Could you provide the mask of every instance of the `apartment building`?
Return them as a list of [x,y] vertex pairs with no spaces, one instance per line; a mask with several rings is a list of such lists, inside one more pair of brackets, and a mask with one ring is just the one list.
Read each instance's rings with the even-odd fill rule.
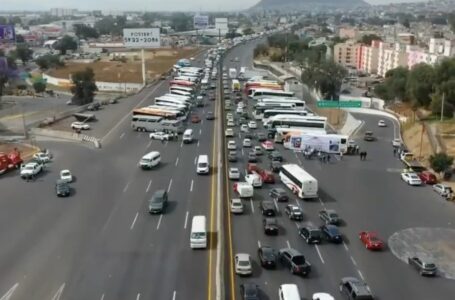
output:
[[378,63],[377,74],[385,78],[385,74],[390,70],[396,68],[400,66],[407,67],[408,63],[407,54],[405,46],[399,43],[390,43],[380,42],[379,44],[378,59]]
[[334,51],[333,55],[335,62],[347,67],[357,67],[358,63],[358,58],[360,54],[361,48],[362,45],[354,40],[349,40],[345,42],[334,45]]
[[358,64],[357,68],[361,70],[370,74],[376,74],[378,69],[378,65],[379,45],[380,41],[372,41],[371,45],[370,46],[364,45],[361,46],[361,50],[359,52]]

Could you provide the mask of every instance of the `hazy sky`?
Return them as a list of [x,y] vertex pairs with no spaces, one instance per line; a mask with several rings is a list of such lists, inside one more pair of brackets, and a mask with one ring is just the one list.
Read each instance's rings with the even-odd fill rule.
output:
[[[127,10],[150,11],[185,11],[189,10],[194,11],[211,11],[238,10],[248,8],[260,0],[165,0],[167,1],[159,0],[56,0],[1,0],[0,10],[46,10],[57,7],[74,8],[81,10]],[[379,4],[396,2],[415,2],[424,0],[366,0],[366,2],[373,4]]]

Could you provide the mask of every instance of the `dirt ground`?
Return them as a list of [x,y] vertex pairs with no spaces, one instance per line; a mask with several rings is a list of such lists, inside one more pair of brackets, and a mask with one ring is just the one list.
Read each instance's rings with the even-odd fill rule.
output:
[[4,143],[0,142],[0,152],[8,153],[17,148],[19,151],[23,160],[27,160],[31,158],[32,157],[34,153],[38,152],[38,149],[32,145],[20,143]]
[[407,147],[422,164],[428,167],[429,165],[428,161],[428,157],[433,154],[431,145],[427,135],[425,131],[422,136],[422,126],[420,122],[417,122],[412,125],[408,126],[408,127],[403,133],[403,139]]
[[437,125],[438,131],[441,136],[442,143],[445,145],[447,154],[453,156],[455,156],[455,122],[453,121],[447,121],[449,122],[438,123]]
[[339,109],[322,109],[318,108],[314,105],[312,103],[308,103],[309,108],[317,115],[327,117],[328,122],[331,126],[337,130],[341,129],[344,125],[346,118],[347,114],[346,111]]
[[[125,55],[127,62],[115,61],[111,61],[112,56],[93,63],[68,63],[65,67],[51,70],[47,73],[51,76],[64,79],[69,79],[71,73],[84,70],[88,67],[92,68],[95,73],[95,77],[97,81],[112,82],[142,83],[142,76],[140,52],[125,52],[118,55]],[[169,70],[179,58],[188,58],[195,55],[200,49],[194,48],[184,48],[182,49],[169,49],[151,50],[145,52],[146,64],[146,74],[149,79],[153,79],[163,73]]]

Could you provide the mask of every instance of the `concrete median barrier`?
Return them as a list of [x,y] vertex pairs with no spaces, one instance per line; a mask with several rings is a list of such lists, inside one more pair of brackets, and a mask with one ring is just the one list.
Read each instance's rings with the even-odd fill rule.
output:
[[29,132],[32,135],[36,136],[47,137],[65,140],[78,142],[82,143],[84,142],[88,143],[93,144],[95,148],[101,148],[101,143],[97,138],[83,134],[72,132],[63,131],[57,130],[46,129],[36,128],[31,128]]

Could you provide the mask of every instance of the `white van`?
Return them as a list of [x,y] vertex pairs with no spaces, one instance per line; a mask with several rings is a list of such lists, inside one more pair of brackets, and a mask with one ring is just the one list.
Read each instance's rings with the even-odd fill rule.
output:
[[183,134],[183,143],[192,143],[193,139],[193,130],[191,129],[186,129]]
[[161,156],[159,152],[157,151],[153,151],[149,153],[148,153],[142,157],[139,163],[139,166],[143,169],[150,169],[156,166],[160,163],[161,159]]
[[209,174],[210,165],[209,164],[208,155],[199,155],[197,162],[197,174]]
[[206,221],[206,217],[202,215],[198,216],[194,216],[192,220],[191,232],[190,239],[190,246],[192,249],[197,248],[207,248],[207,236]]
[[298,288],[296,284],[281,284],[279,288],[279,300],[301,300],[301,299]]

